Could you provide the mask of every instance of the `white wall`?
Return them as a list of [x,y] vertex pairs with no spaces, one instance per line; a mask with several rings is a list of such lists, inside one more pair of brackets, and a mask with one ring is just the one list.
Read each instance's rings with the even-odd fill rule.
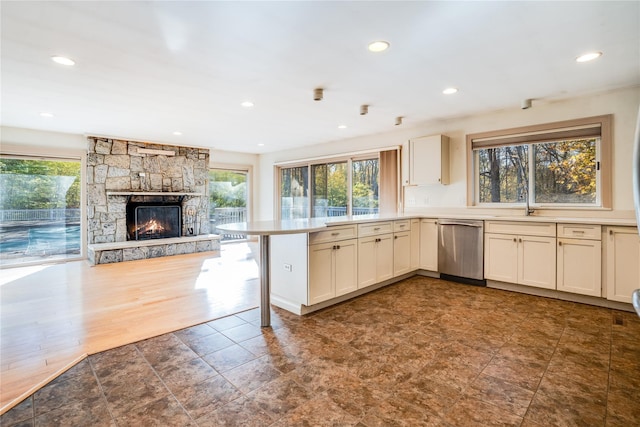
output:
[[[405,202],[410,199],[415,201],[415,205],[406,207],[407,211],[451,210],[466,209],[466,134],[608,114],[613,114],[613,210],[599,213],[600,216],[633,217],[633,207],[631,165],[635,124],[640,102],[640,88],[635,87],[600,94],[548,102],[534,100],[532,109],[522,110],[517,106],[511,109],[457,119],[424,122],[410,127],[404,125],[387,133],[336,141],[298,149],[260,155],[259,169],[261,188],[259,196],[257,219],[270,219],[274,217],[274,163],[285,161],[330,155],[404,144],[411,138],[436,134],[444,134],[450,137],[450,186],[405,187]],[[411,123],[411,118],[406,118],[405,124]],[[408,151],[403,150],[403,158]]]

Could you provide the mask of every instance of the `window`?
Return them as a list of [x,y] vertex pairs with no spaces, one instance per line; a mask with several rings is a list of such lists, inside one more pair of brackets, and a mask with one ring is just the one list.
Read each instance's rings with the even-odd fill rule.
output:
[[0,163],[0,249],[0,262],[4,265],[20,264],[53,260],[79,258],[81,254],[81,161],[72,159],[49,159],[0,156]]
[[[247,222],[248,171],[241,171],[222,169],[211,169],[209,172],[209,190],[210,222],[212,231],[218,225],[241,222]],[[229,240],[244,239],[246,236],[221,233],[223,241]]]
[[344,158],[329,162],[308,163],[291,167],[283,166],[278,167],[279,187],[280,219],[290,219],[314,217],[328,217],[350,215],[362,215],[378,213],[379,205],[379,157],[366,156],[362,158]]
[[466,136],[472,161],[473,199],[477,205],[487,205],[528,203],[540,207],[551,206],[580,207],[610,207],[610,115],[593,118]]
[[308,166],[297,166],[299,167],[282,168],[280,175],[280,211],[281,219],[286,219],[309,218],[309,202],[308,195],[309,191]]

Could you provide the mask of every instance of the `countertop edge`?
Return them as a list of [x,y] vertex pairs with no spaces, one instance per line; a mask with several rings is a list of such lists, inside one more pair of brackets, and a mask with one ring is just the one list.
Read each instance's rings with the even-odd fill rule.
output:
[[569,224],[587,224],[609,226],[625,226],[637,227],[636,219],[614,218],[597,218],[525,216],[519,217],[480,215],[406,214],[397,215],[367,216],[353,218],[342,217],[328,218],[316,218],[303,220],[259,221],[248,223],[234,223],[217,226],[218,230],[250,235],[271,235],[308,233],[325,230],[329,227],[376,222],[393,221],[407,219],[437,219],[441,218],[454,219],[468,219],[488,221],[556,223]]

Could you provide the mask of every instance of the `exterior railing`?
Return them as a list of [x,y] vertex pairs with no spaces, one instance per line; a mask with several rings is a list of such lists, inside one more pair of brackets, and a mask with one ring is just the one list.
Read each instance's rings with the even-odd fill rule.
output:
[[[214,231],[216,226],[225,224],[242,222],[246,222],[247,209],[243,207],[239,207],[237,208],[214,208],[212,211],[212,215],[210,218],[211,227]],[[222,240],[231,240],[244,239],[245,235],[231,234],[223,232],[217,232],[222,236]]]
[[27,221],[39,221],[43,220],[50,221],[59,221],[63,220],[68,221],[80,221],[80,209],[78,208],[68,209],[62,208],[60,209],[22,209],[0,210],[0,222]]

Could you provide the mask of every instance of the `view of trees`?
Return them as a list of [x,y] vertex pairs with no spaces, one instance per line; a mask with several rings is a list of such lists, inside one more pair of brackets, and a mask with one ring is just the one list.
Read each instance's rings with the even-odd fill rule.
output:
[[0,194],[0,209],[49,209],[80,208],[80,169],[81,163],[77,161],[39,160],[12,159],[2,157],[0,161],[0,186],[2,190]]
[[[529,180],[533,180],[535,191],[535,203],[594,203],[596,199],[596,139],[584,139],[510,146],[482,149],[478,151],[479,169],[479,202],[484,203],[514,203],[526,201]],[[529,150],[533,150],[533,171],[529,168]]]
[[219,207],[246,207],[247,191],[247,174],[232,171],[218,170],[211,170],[209,174],[209,198],[211,209]]
[[536,167],[535,176],[536,202],[545,203],[594,203],[596,199],[596,139],[591,139],[536,144],[534,153]]

